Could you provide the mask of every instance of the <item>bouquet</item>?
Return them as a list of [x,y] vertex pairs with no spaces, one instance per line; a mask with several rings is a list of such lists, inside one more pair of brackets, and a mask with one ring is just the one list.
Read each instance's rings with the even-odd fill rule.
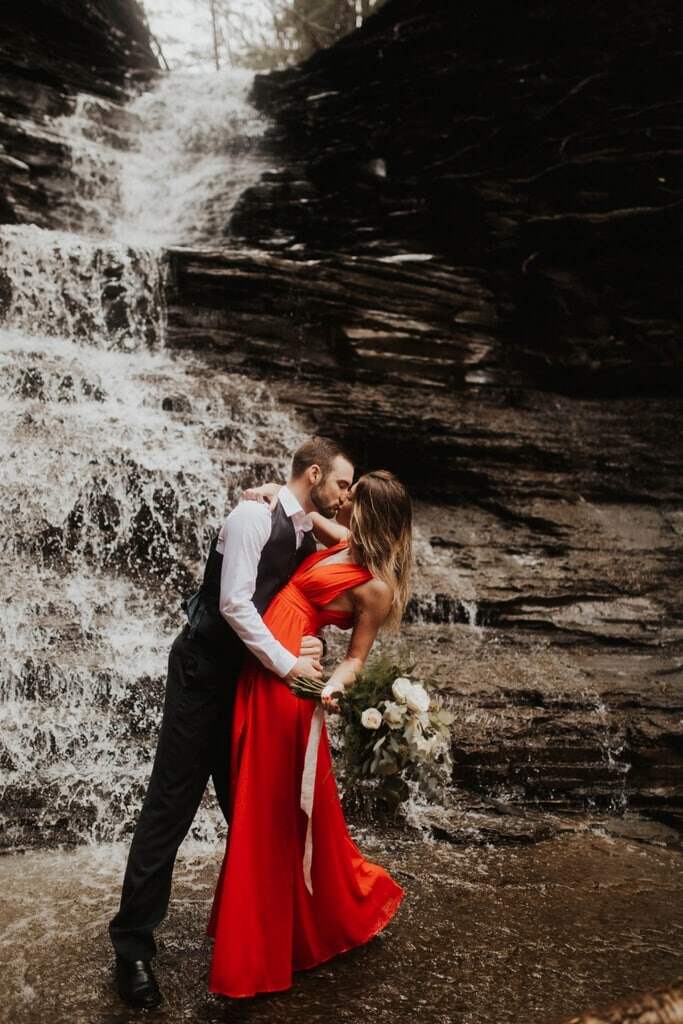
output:
[[[344,730],[344,757],[347,774],[358,779],[374,779],[385,796],[394,804],[406,796],[409,783],[417,784],[430,798],[439,797],[450,781],[451,726],[455,718],[453,712],[444,707],[442,699],[431,694],[423,683],[411,677],[412,668],[405,670],[385,659],[378,659],[363,672],[349,690],[335,696],[339,704]],[[301,697],[319,699],[324,683],[301,679],[290,684],[294,693]]]

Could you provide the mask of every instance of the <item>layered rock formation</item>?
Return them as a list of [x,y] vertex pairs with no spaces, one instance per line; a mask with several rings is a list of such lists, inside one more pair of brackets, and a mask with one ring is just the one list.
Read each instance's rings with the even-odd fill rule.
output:
[[274,166],[241,200],[220,250],[171,251],[170,345],[203,351],[207,360],[264,378],[278,398],[305,413],[314,428],[339,433],[356,446],[362,465],[387,465],[402,474],[418,497],[418,574],[408,639],[462,708],[456,776],[512,800],[576,806],[594,800],[621,805],[629,797],[673,821],[680,807],[683,616],[677,579],[681,568],[681,249],[683,186],[679,172],[681,29],[675,3],[600,3],[592,8],[390,0],[358,31],[299,67],[256,78],[254,101],[272,120],[270,143]]
[[668,369],[680,363],[680,238],[683,214],[679,127],[681,66],[681,26],[676,3],[600,2],[588,12],[559,3],[509,6],[493,0],[481,4],[396,0],[384,6],[360,31],[298,69],[256,79],[256,104],[274,118],[273,142],[288,160],[287,170],[245,198],[236,226],[249,238],[271,237],[273,226],[311,246],[368,252],[393,242],[399,249],[434,251],[461,265],[486,268],[494,277],[493,290],[508,352],[492,351],[484,362],[554,391],[612,395],[676,390]]

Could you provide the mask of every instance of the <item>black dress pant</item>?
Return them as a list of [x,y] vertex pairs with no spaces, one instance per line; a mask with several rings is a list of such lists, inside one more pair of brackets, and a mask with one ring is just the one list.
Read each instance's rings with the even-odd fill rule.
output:
[[236,681],[244,654],[241,644],[229,652],[211,656],[199,642],[189,637],[189,628],[185,627],[173,643],[170,654],[163,716],[153,768],[130,848],[123,884],[120,909],[109,925],[109,933],[116,952],[128,960],[149,960],[155,955],[156,947],[153,932],[166,915],[170,896],[173,867],[178,849],[196,814],[210,775],[221,807],[227,821],[231,723]]

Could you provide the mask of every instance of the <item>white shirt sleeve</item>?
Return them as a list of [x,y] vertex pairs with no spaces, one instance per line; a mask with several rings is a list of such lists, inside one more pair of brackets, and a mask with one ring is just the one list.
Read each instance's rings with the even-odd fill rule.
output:
[[223,552],[219,606],[220,613],[251,652],[271,671],[284,678],[296,663],[297,657],[279,643],[264,623],[253,602],[258,566],[262,551],[269,538],[271,530],[271,514],[265,503],[244,501],[237,505],[228,516],[222,529]]

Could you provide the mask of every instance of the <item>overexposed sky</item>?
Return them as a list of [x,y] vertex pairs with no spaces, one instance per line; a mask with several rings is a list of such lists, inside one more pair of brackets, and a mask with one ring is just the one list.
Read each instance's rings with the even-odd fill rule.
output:
[[[140,0],[148,19],[152,33],[156,38],[170,67],[201,71],[214,68],[211,0]],[[273,0],[222,0],[221,6],[224,12],[219,22],[219,59],[222,68],[240,64],[240,55],[244,60],[249,52],[258,54],[257,66],[262,67],[261,61],[296,59],[296,47],[281,52],[277,46],[273,24]],[[355,0],[356,26],[361,24],[362,0]],[[371,7],[380,6],[382,0],[371,0]],[[271,52],[275,43],[277,53]]]
[[[208,0],[141,0],[153,33],[158,39],[170,67],[193,66],[199,69],[212,67],[212,40],[210,6]],[[232,7],[233,11],[247,10],[251,17],[258,17],[261,7],[259,0],[233,0]]]

